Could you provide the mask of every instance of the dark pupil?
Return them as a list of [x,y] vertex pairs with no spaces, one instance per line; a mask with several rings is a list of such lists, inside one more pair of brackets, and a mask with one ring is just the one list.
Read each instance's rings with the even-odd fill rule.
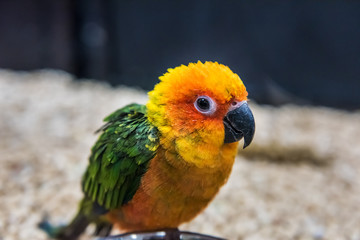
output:
[[203,110],[208,110],[210,108],[210,104],[208,100],[204,98],[199,98],[197,101],[198,107]]

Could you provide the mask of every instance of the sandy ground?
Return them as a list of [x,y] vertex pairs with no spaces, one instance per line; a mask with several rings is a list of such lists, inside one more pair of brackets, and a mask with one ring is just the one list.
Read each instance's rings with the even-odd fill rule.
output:
[[[356,240],[360,238],[360,112],[352,113],[324,108],[289,106],[277,108],[252,104],[252,108],[257,122],[257,130],[254,142],[246,151],[240,150],[231,176],[227,184],[208,208],[192,222],[181,226],[181,230],[190,230],[235,239],[333,239]],[[25,239],[46,239],[45,235],[35,227],[46,212],[54,223],[64,223],[70,220],[77,208],[77,202],[81,197],[80,182],[81,176],[86,166],[90,148],[97,138],[93,133],[102,123],[103,117],[120,107],[132,102],[145,103],[147,98],[144,92],[124,87],[112,88],[106,85],[89,81],[74,82],[71,76],[63,72],[52,71],[16,72],[0,70],[0,240]],[[92,239],[91,235],[86,235],[81,239]]]

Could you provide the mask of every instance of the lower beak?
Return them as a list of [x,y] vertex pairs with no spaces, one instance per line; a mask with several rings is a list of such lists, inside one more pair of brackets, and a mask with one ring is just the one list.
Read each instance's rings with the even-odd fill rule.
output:
[[246,148],[251,143],[254,136],[255,130],[255,123],[253,115],[251,111],[246,102],[244,102],[241,106],[233,110],[229,111],[226,115],[223,120],[225,130],[225,134],[224,143],[229,143],[236,142],[244,138],[244,144],[243,148]]

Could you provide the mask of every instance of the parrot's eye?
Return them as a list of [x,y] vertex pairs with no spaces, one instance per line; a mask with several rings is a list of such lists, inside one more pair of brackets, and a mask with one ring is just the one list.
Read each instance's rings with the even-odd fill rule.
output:
[[206,115],[210,115],[214,113],[216,109],[216,104],[210,97],[206,96],[199,96],[196,100],[194,104],[195,108],[200,112]]

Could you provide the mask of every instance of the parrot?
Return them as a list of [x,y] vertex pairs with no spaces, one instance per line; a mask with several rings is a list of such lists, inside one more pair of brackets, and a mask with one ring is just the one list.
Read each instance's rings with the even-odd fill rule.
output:
[[214,61],[200,61],[168,69],[159,79],[153,90],[148,93],[148,102],[144,105],[133,103],[117,110],[104,119],[105,125],[98,130],[101,134],[91,150],[88,166],[82,178],[82,188],[84,196],[79,205],[78,213],[68,225],[54,227],[46,219],[38,225],[52,238],[64,240],[75,240],[83,233],[89,224],[95,224],[95,235],[104,237],[109,235],[114,226],[124,232],[135,231],[147,231],[161,229],[177,229],[180,224],[188,222],[204,210],[228,179],[238,150],[238,142],[243,138],[245,148],[252,142],[255,131],[254,117],[248,105],[248,93],[240,77],[226,66]]

